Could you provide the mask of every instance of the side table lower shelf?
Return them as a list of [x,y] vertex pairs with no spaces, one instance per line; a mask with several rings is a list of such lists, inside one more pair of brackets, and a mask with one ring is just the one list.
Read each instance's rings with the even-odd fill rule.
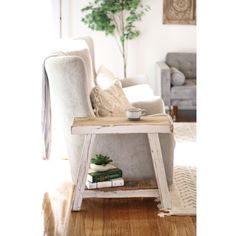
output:
[[85,188],[83,195],[83,198],[137,198],[142,197],[159,198],[159,191],[157,187],[157,185],[154,180],[125,180],[125,184],[124,186],[114,187],[105,188],[93,189],[89,189]]

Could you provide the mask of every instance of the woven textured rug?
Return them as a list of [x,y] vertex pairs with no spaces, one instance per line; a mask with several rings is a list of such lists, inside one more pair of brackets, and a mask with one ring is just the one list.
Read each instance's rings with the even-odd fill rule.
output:
[[170,190],[172,203],[172,209],[168,212],[160,210],[159,216],[161,217],[175,215],[185,216],[192,215],[196,215],[196,168],[194,167],[179,166],[175,166],[174,170],[174,174],[173,185],[172,185]]

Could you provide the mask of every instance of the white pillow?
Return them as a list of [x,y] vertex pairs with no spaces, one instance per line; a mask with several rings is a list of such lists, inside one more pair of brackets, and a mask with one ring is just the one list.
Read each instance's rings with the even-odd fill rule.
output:
[[96,81],[95,79],[96,85],[97,85],[102,89],[106,89],[110,87],[112,85],[117,81],[115,77],[112,72],[107,69],[106,67],[102,66],[100,66],[97,72]]
[[129,102],[125,95],[119,82],[120,81],[113,83],[110,87],[104,90],[102,90],[99,86],[95,86],[92,90],[90,95],[93,108],[94,108],[96,116],[104,117],[105,116],[125,116],[126,110],[133,107]]
[[181,71],[174,67],[169,68],[171,69],[171,84],[174,86],[180,86],[184,84],[185,80],[185,76]]

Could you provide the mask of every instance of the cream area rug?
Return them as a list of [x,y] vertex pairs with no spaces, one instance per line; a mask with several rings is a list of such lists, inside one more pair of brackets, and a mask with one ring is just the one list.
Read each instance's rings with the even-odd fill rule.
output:
[[196,215],[196,171],[197,159],[196,152],[197,154],[196,143],[196,123],[189,122],[187,123],[174,123],[174,133],[176,142],[174,162],[174,173],[173,184],[170,190],[171,191],[172,207],[171,211],[167,212],[160,212],[158,216],[179,215],[185,216],[190,215]]
[[175,215],[185,216],[190,215],[196,215],[196,168],[194,167],[180,166],[175,166],[174,171],[174,175],[173,184],[171,187],[170,191],[172,203],[172,207],[170,211],[164,211],[160,210],[159,216],[161,217]]

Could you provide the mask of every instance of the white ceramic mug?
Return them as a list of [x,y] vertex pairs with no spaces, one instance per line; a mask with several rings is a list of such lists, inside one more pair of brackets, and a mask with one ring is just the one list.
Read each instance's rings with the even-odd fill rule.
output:
[[126,111],[126,116],[127,114],[128,119],[133,120],[139,120],[141,117],[142,116],[146,115],[146,111],[144,109],[138,108],[131,108]]

